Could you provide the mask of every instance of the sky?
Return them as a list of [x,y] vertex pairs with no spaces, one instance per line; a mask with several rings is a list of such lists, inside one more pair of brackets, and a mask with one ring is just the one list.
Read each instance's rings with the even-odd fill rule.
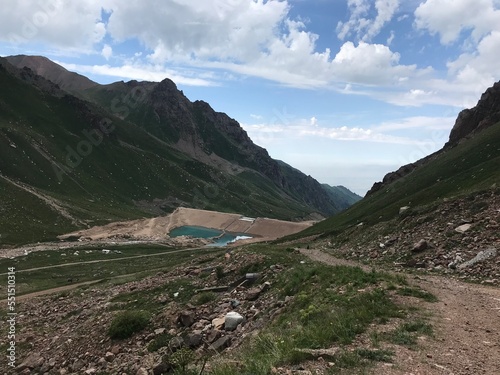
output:
[[22,54],[46,56],[69,70],[78,72],[100,83],[134,80],[160,81],[166,78],[172,79],[190,100],[205,100],[217,111],[224,112],[239,122],[256,144],[266,148],[272,157],[286,162],[323,183],[346,186],[361,196],[387,173],[440,149],[446,141],[460,110],[474,106],[484,91],[500,78],[500,0],[127,0],[16,0],[0,0],[0,56]]

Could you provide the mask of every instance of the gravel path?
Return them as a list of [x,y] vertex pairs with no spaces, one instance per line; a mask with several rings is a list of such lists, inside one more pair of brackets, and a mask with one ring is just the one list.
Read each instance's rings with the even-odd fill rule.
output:
[[[440,276],[426,276],[414,279],[409,276],[410,282],[435,295],[439,301],[435,303],[430,303],[419,301],[422,307],[430,313],[435,332],[435,339],[422,340],[419,352],[403,348],[395,353],[394,364],[380,364],[374,372],[390,375],[403,374],[414,375],[437,374],[472,375],[478,374],[495,375],[500,375],[500,288],[466,283]],[[307,250],[303,249],[301,253],[316,261],[331,265],[342,265],[359,266],[366,270],[372,268],[349,261],[336,258],[328,254],[316,249]]]

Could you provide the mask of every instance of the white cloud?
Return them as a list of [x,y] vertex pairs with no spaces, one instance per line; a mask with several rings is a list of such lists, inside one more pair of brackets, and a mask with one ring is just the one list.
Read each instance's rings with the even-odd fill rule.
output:
[[446,130],[447,134],[451,129],[455,121],[456,116],[433,117],[423,116],[415,116],[401,119],[397,121],[384,122],[374,128],[378,131],[391,131],[400,130],[417,129],[424,130],[422,129],[435,130]]
[[500,48],[500,3],[495,0],[427,0],[418,7],[415,12],[415,24],[417,28],[439,35],[441,43],[447,45],[456,42],[462,42],[462,53],[456,58],[447,62],[447,77],[442,79],[434,79],[422,83],[431,91],[437,95],[431,95],[439,102],[446,101],[450,104],[463,107],[469,107],[475,104],[480,94],[500,78],[500,67],[498,63],[498,52]]
[[158,2],[151,0],[136,2],[116,2],[109,20],[108,29],[112,37],[118,40],[137,38],[151,50],[150,59],[154,62],[163,62],[167,59],[181,60],[213,58],[238,62],[249,61],[259,54],[261,45],[266,44],[275,36],[275,29],[288,13],[289,4],[285,1],[251,1],[229,0],[181,1]]
[[395,33],[392,29],[390,35],[388,38],[386,42],[387,46],[390,46],[394,40],[395,36]]
[[346,82],[365,84],[379,84],[383,85],[396,84],[405,80],[410,76],[424,75],[431,72],[428,70],[421,70],[417,69],[416,65],[399,65],[399,61],[400,57],[399,53],[392,52],[389,47],[379,44],[369,44],[361,41],[357,47],[351,42],[345,42],[333,60],[334,72],[337,79]]
[[102,1],[97,0],[75,1],[49,0],[43,1],[17,0],[3,5],[4,11],[0,12],[0,40],[16,44],[23,44],[31,42],[44,42],[50,45],[71,50],[90,51],[93,45],[101,41],[105,34],[105,26],[101,20],[101,10],[108,0]]
[[109,59],[112,55],[113,54],[112,47],[106,44],[105,44],[101,52],[101,54],[106,60],[110,60]]
[[477,41],[492,31],[500,29],[500,11],[497,4],[492,0],[427,0],[418,7],[415,12],[415,21],[417,28],[427,30],[432,34],[439,34],[442,44],[448,44],[454,42],[458,39],[463,30],[470,30],[472,38]]
[[357,36],[358,40],[366,41],[370,41],[379,34],[382,29],[387,23],[391,21],[399,6],[400,0],[376,0],[374,6],[377,13],[376,17],[373,20],[368,18],[369,10],[370,12],[372,0],[348,0],[348,4],[351,14],[349,21],[345,22],[338,22],[337,29],[338,37],[342,40],[346,39],[346,37],[353,34]]
[[[242,126],[256,143],[265,146],[272,144],[278,140],[311,138],[316,139],[324,139],[343,141],[359,141],[377,143],[385,143],[403,145],[412,145],[425,144],[428,142],[393,135],[380,131],[376,127],[373,129],[357,127],[337,126],[331,127],[319,126],[315,117],[308,119],[294,119],[285,124],[281,123],[273,124],[264,123],[256,124],[242,124]],[[380,130],[386,130],[381,126]]]

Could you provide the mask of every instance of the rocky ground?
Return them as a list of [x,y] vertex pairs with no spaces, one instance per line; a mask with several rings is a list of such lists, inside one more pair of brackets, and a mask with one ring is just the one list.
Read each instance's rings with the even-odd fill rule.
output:
[[[237,347],[245,337],[256,332],[271,319],[287,304],[288,300],[279,300],[267,291],[273,288],[273,279],[281,272],[280,264],[272,265],[259,274],[245,271],[262,262],[261,256],[227,253],[223,259],[197,258],[189,265],[164,273],[160,273],[142,280],[121,285],[96,287],[39,298],[27,298],[20,302],[18,320],[19,329],[17,341],[22,361],[17,368],[17,373],[28,374],[97,374],[101,372],[113,374],[160,374],[167,371],[170,365],[165,356],[184,347],[189,347],[199,354],[213,357],[223,350],[231,350]],[[117,311],[125,307],[129,309],[135,305],[155,311],[148,327],[131,340],[111,340],[108,334],[110,323]]]
[[420,271],[451,275],[460,279],[480,282],[493,285],[500,285],[500,189],[494,188],[468,197],[443,201],[438,204],[423,208],[402,207],[398,219],[370,227],[360,224],[337,237],[319,241],[317,245],[337,256],[367,263],[389,263],[397,269],[412,269]]

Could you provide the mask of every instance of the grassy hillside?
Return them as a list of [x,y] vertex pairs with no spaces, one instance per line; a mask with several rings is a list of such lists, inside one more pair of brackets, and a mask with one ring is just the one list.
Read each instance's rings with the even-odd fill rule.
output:
[[430,204],[438,200],[459,196],[486,189],[500,182],[500,122],[473,137],[444,152],[440,153],[426,164],[394,182],[383,189],[365,198],[347,210],[310,228],[303,232],[299,236],[324,233],[329,234],[337,233],[348,227],[360,224],[371,225],[394,218],[399,214],[400,207],[406,206],[415,207]]

